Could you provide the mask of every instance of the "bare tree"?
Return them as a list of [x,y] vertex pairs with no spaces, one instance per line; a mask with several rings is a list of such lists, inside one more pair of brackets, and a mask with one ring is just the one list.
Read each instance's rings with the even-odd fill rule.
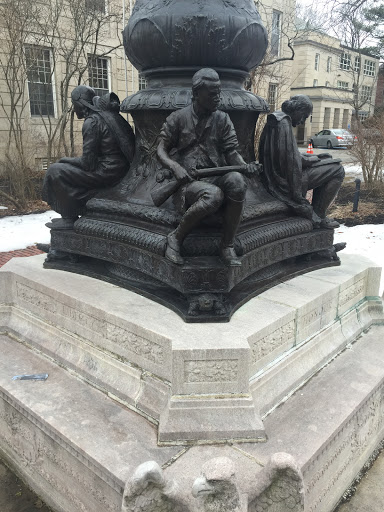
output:
[[384,156],[384,115],[381,114],[370,118],[367,122],[356,126],[356,133],[357,139],[350,151],[356,162],[361,164],[364,181],[367,187],[370,188],[378,182],[383,182]]
[[34,13],[35,6],[27,0],[5,0],[0,5],[0,36],[1,40],[0,71],[4,86],[3,92],[0,97],[1,112],[7,123],[7,137],[5,145],[5,153],[1,161],[0,173],[9,183],[10,195],[0,191],[1,194],[18,206],[25,205],[27,197],[32,195],[31,179],[32,171],[31,166],[32,162],[30,142],[26,136],[26,124],[25,120],[27,115],[29,100],[25,85],[27,69],[24,54],[24,49],[29,37],[29,22]]
[[[74,120],[70,99],[71,88],[88,80],[89,65],[92,58],[102,58],[112,54],[122,46],[121,33],[121,7],[110,2],[106,11],[105,0],[51,0],[47,2],[32,2],[28,0],[4,0],[0,5],[0,38],[2,45],[0,56],[0,80],[4,83],[5,91],[0,100],[1,115],[6,119],[8,129],[6,151],[1,163],[2,174],[10,181],[10,196],[20,204],[33,195],[33,179],[35,172],[35,151],[37,145],[49,162],[60,156],[73,154],[75,150],[75,135]],[[30,110],[34,120],[31,125]]]

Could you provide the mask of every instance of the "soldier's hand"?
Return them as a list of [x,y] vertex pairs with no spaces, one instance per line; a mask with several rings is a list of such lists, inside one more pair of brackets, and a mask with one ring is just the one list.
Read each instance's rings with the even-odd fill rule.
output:
[[263,170],[262,164],[261,164],[257,162],[252,162],[248,164],[247,163],[247,167],[245,173],[247,177],[252,177],[261,173]]
[[177,163],[175,163],[172,167],[171,169],[175,177],[178,181],[182,183],[186,183],[192,181],[191,177],[188,173],[182,166]]

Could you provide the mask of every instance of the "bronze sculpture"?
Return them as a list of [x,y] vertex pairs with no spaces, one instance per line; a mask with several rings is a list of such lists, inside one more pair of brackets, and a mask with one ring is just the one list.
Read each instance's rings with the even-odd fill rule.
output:
[[[335,229],[340,225],[333,219],[327,218],[326,213],[328,208],[335,198],[342,184],[345,174],[344,169],[338,160],[334,160],[330,155],[326,153],[315,156],[300,153],[292,131],[292,126],[294,127],[305,122],[312,112],[312,104],[307,95],[297,95],[283,103],[282,110],[269,114],[266,125],[261,136],[259,151],[259,158],[265,170],[264,177],[267,188],[272,195],[286,203],[295,213],[311,219],[315,228]],[[305,198],[307,190],[314,189],[312,207]]]
[[[266,172],[259,174],[260,166],[255,163],[254,134],[259,115],[269,111],[264,99],[243,88],[249,71],[260,63],[266,51],[268,38],[253,0],[194,2],[187,0],[137,0],[124,34],[124,44],[127,56],[148,82],[149,86],[124,99],[120,111],[132,115],[135,129],[135,152],[128,171],[115,186],[89,191],[91,198],[72,214],[82,216],[73,224],[51,223],[51,252],[62,251],[73,257],[65,259],[48,258],[44,266],[90,275],[130,289],[169,307],[189,322],[226,322],[241,304],[275,283],[311,269],[339,264],[331,226],[315,220],[314,208],[301,196],[305,181],[301,157],[300,167],[288,166],[282,170],[294,179],[283,184],[279,167],[273,169],[265,158]],[[284,188],[277,187],[272,178],[279,179]],[[328,185],[324,182],[316,185],[319,190]],[[298,157],[295,145],[292,158]],[[311,169],[317,164],[309,160]],[[96,115],[103,116],[101,107]],[[280,151],[287,153],[287,146]]]
[[219,175],[199,181],[195,179],[196,175],[195,170],[207,168],[218,168],[222,166],[236,166],[245,170],[249,176],[258,169],[256,164],[247,164],[239,153],[237,136],[229,115],[217,109],[220,103],[221,84],[219,76],[213,69],[203,68],[192,77],[192,89],[193,95],[192,104],[171,114],[167,119],[162,128],[157,152],[159,159],[164,166],[172,171],[176,180],[176,188],[174,193],[183,215],[177,228],[168,235],[165,256],[176,264],[183,264],[184,260],[180,255],[181,247],[185,238],[202,219],[214,213],[224,204],[223,236],[220,249],[220,258],[228,265],[242,265],[234,250],[234,240],[241,218],[247,185],[245,179],[240,172],[231,170]]
[[82,132],[83,136],[83,153],[81,157],[64,157],[49,167],[45,177],[43,189],[43,199],[56,211],[63,216],[55,221],[55,229],[71,229],[79,216],[85,213],[86,202],[95,195],[102,188],[114,185],[121,180],[128,170],[134,154],[134,135],[130,126],[119,113],[120,101],[114,93],[107,94],[104,98],[96,97],[95,92],[91,87],[79,85],[72,92],[71,97],[74,110],[78,119],[84,119]]

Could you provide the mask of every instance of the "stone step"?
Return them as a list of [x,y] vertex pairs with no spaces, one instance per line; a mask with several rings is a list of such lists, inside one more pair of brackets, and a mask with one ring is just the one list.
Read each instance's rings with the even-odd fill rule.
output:
[[[0,447],[7,460],[18,469],[34,489],[58,512],[119,512],[124,482],[143,461],[154,460],[165,468],[165,476],[178,482],[181,494],[191,502],[192,511],[195,503],[191,495],[192,485],[206,460],[220,456],[228,456],[234,461],[241,494],[249,493],[255,484],[257,476],[273,453],[284,451],[294,456],[302,470],[304,477],[306,505],[305,512],[331,512],[364,463],[384,436],[384,326],[374,326],[324,368],[283,404],[264,419],[268,435],[267,443],[250,443],[181,447],[158,447],[155,427],[141,416],[133,412],[23,345],[6,336],[0,336],[2,358],[0,364],[1,409],[0,418]],[[14,375],[46,372],[50,375],[46,382],[12,381]]]
[[[141,462],[148,460],[156,460],[161,464],[167,463],[183,451],[180,447],[157,447],[157,429],[141,416],[123,406],[47,359],[7,336],[0,335],[0,344],[0,447],[6,459],[21,472],[31,486],[55,511],[75,512],[120,512],[124,481]],[[47,372],[49,376],[46,381],[12,380],[12,376]]]

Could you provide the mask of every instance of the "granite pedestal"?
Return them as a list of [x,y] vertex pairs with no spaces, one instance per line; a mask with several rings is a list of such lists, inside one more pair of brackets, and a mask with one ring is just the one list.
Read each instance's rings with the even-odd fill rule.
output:
[[[189,491],[201,465],[210,458],[225,454],[234,460],[243,492],[247,492],[270,455],[280,450],[293,454],[302,469],[306,488],[306,511],[330,512],[384,434],[383,307],[377,292],[381,269],[362,257],[344,255],[340,267],[319,270],[281,284],[246,303],[235,314],[229,324],[185,324],[174,312],[134,293],[88,277],[42,268],[44,256],[11,260],[0,272],[1,380],[0,451],[52,508],[61,512],[119,510],[124,482],[140,463],[155,459],[170,476],[176,475],[182,492],[195,504]],[[14,374],[48,372],[47,382],[11,381]]]

